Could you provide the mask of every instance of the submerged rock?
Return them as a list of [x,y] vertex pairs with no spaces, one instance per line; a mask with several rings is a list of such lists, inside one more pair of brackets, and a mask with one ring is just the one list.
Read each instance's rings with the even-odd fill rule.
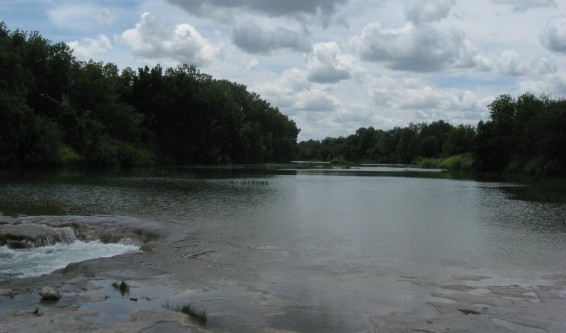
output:
[[47,287],[43,287],[39,294],[42,298],[42,300],[59,300],[61,297],[59,292],[56,288],[48,286]]

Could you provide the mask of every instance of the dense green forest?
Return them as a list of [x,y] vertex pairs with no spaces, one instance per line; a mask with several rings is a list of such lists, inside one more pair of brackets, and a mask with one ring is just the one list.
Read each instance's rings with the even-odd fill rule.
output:
[[515,173],[536,176],[566,176],[566,100],[550,98],[546,96],[537,97],[527,93],[515,99],[508,95],[501,95],[489,105],[490,119],[486,121],[480,121],[477,126],[465,125],[454,126],[441,120],[430,123],[411,124],[405,128],[397,127],[388,131],[371,128],[359,128],[355,134],[346,137],[328,138],[321,141],[310,140],[299,143],[299,160],[310,160],[333,161],[337,163],[355,162],[415,164],[425,167],[441,167],[456,171],[462,171],[480,173]]
[[418,158],[437,158],[470,152],[474,150],[476,131],[472,126],[462,125],[455,127],[441,120],[430,123],[410,124],[407,128],[396,127],[390,130],[382,130],[371,127],[358,129],[356,133],[347,137],[327,138],[321,141],[310,140],[299,143],[299,158],[303,160],[341,161],[408,164],[413,162]]
[[0,166],[56,165],[136,165],[163,164],[287,162],[296,158],[298,129],[293,121],[241,84],[215,79],[192,66],[184,65],[164,70],[160,67],[120,70],[112,63],[77,61],[65,43],[53,44],[36,32],[9,31],[4,23],[0,23]]
[[371,127],[359,129],[351,136],[296,142],[299,130],[293,121],[243,85],[225,80],[219,80],[200,72],[196,67],[187,65],[164,69],[159,66],[121,70],[111,63],[77,61],[69,47],[63,43],[53,44],[36,32],[11,31],[0,21],[0,166],[69,165],[85,166],[286,162],[297,159],[342,162],[401,163],[479,173],[504,172],[543,176],[566,176],[566,101],[527,93],[516,98],[503,94],[489,105],[491,119],[472,125],[453,125],[441,120],[382,130]]

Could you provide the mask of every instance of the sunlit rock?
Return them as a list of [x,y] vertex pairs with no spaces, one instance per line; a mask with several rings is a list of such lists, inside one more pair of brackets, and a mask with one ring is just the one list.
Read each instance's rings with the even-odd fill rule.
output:
[[56,288],[47,286],[48,287],[43,287],[39,294],[42,298],[42,300],[59,300],[61,297],[59,292]]

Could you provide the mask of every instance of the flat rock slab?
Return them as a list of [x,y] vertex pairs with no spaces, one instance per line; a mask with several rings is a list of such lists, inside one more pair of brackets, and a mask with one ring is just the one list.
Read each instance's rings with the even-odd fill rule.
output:
[[3,318],[0,316],[3,322],[0,326],[0,333],[17,332],[107,332],[161,332],[161,328],[170,329],[174,332],[207,333],[208,331],[188,322],[186,315],[172,311],[154,310],[150,311],[146,310],[140,311],[136,313],[126,322],[111,324],[91,323],[82,321],[77,315],[77,311],[70,309],[59,309],[56,311],[46,311],[39,314],[35,314],[31,312],[24,314],[12,314]]
[[14,237],[37,238],[47,234],[53,235],[57,233],[51,228],[47,226],[39,224],[4,224],[0,226],[0,235],[9,235]]

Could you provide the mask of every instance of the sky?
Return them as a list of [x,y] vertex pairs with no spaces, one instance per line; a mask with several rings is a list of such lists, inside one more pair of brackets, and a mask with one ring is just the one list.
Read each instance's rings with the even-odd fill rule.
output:
[[359,128],[372,126],[384,130],[415,123],[443,120],[453,124],[473,124],[489,118],[488,104],[503,93],[516,97],[524,93],[543,94],[556,98],[566,98],[566,0],[190,0],[0,0],[0,18],[10,30],[36,31],[54,43],[65,42],[72,48],[76,59],[110,62],[121,68],[151,66],[174,67],[180,64],[195,64],[203,73],[243,84],[295,121],[300,129],[299,141],[351,135]]

